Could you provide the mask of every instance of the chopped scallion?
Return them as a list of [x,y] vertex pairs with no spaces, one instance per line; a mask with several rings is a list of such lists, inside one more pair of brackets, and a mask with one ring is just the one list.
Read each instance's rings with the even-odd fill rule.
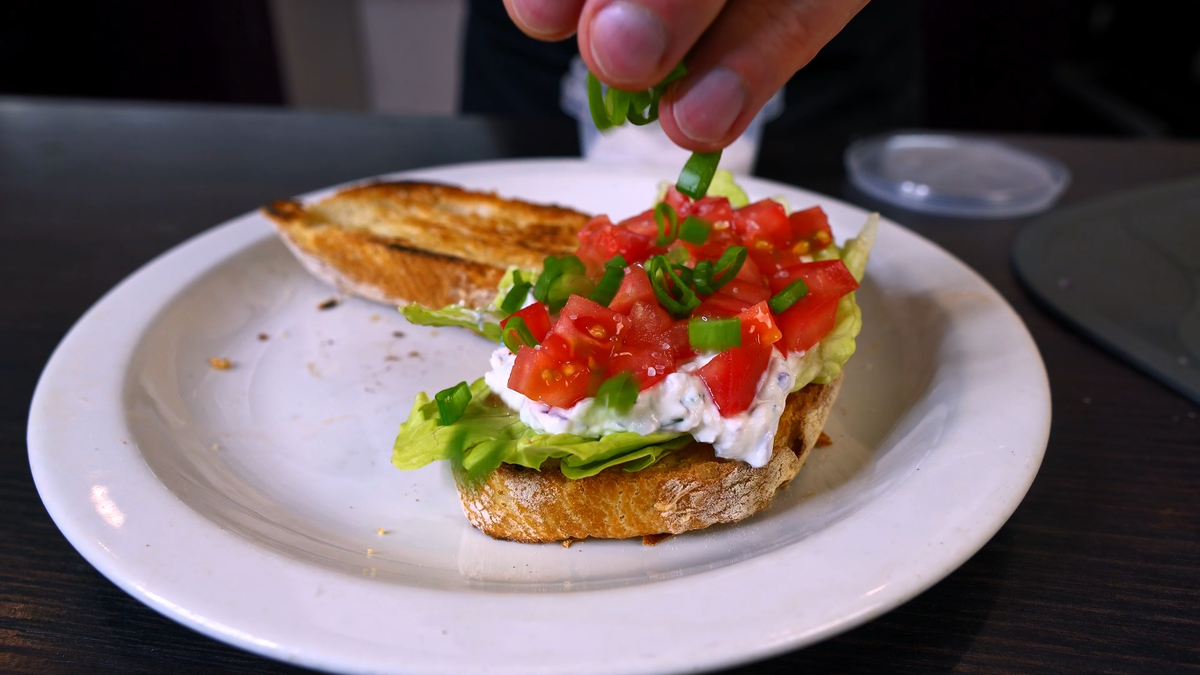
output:
[[510,315],[522,308],[526,299],[533,286],[531,283],[522,281],[514,284],[506,295],[501,304],[501,310],[506,315]]
[[436,393],[434,398],[439,412],[439,426],[445,426],[455,423],[461,418],[472,398],[471,392],[467,383],[463,381],[452,387],[443,390]]
[[700,301],[693,289],[688,286],[675,270],[670,262],[662,255],[657,255],[646,262],[646,270],[656,297],[661,305],[672,315],[677,318],[682,318],[688,315],[700,305]]
[[679,239],[695,245],[702,245],[706,242],[711,230],[711,224],[704,220],[692,215],[688,215],[684,220],[679,229]]
[[792,307],[795,303],[808,294],[809,290],[805,282],[801,279],[797,279],[789,284],[771,297],[768,301],[768,305],[772,313],[777,315]]
[[622,255],[617,254],[605,264],[605,272],[594,290],[588,298],[601,305],[606,306],[612,301],[619,289],[624,278],[627,264]]
[[709,186],[714,176],[721,157],[721,150],[710,153],[693,153],[686,163],[677,181],[676,188],[679,192],[694,199],[702,199],[706,194]]
[[688,323],[688,335],[691,346],[698,351],[713,351],[720,352],[741,345],[741,320],[736,317],[720,319],[707,319],[699,317],[691,319]]
[[710,279],[710,286],[715,292],[735,278],[746,261],[748,254],[747,248],[743,246],[733,246],[725,250],[713,267],[713,273]]
[[661,202],[654,207],[653,216],[658,228],[658,237],[656,242],[657,246],[665,248],[676,240],[678,233],[678,216],[674,208],[665,202]]
[[546,303],[551,313],[556,313],[563,308],[571,295],[578,295],[587,299],[595,289],[595,283],[583,273],[565,273],[555,280],[549,289]]
[[501,341],[512,353],[516,354],[522,346],[536,347],[539,343],[522,317],[514,315],[507,320],[501,332]]
[[596,403],[613,411],[622,414],[628,412],[636,403],[638,396],[638,390],[637,385],[627,370],[609,378],[602,383],[596,395]]

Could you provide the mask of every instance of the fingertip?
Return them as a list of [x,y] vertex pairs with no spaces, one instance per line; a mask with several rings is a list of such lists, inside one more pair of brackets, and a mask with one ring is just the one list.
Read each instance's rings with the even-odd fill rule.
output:
[[719,67],[706,72],[693,74],[672,86],[660,104],[660,121],[665,133],[677,144],[693,151],[711,152],[726,146],[734,140],[744,131],[753,115],[748,88],[743,78],[730,68]]
[[569,37],[574,34],[586,0],[503,0],[511,20],[526,34],[537,39],[548,41],[558,41]]

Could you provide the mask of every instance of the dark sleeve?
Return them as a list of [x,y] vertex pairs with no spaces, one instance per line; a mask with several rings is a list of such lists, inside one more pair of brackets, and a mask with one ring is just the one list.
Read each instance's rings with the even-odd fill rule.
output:
[[547,43],[530,38],[521,32],[509,18],[500,0],[470,0],[466,31],[460,108],[462,113],[504,117],[539,118],[565,116],[559,105],[560,82],[568,69],[571,58],[578,52],[575,37],[555,43]]

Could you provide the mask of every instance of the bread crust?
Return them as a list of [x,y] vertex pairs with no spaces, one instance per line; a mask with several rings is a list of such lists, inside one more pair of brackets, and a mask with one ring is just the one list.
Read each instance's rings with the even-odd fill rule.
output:
[[389,304],[417,303],[435,308],[458,303],[480,308],[492,300],[501,277],[510,266],[537,270],[546,255],[565,255],[575,250],[578,232],[591,216],[558,206],[540,205],[433,183],[402,181],[374,183],[350,188],[314,204],[304,205],[292,200],[276,201],[263,208],[292,252],[310,273],[342,291]]
[[625,472],[615,466],[587,479],[573,480],[565,478],[552,459],[538,471],[506,463],[483,479],[473,479],[457,468],[453,471],[465,515],[474,526],[494,538],[530,543],[578,540],[590,537],[603,538],[656,537],[742,520],[768,507],[778,489],[785,487],[797,474],[821,434],[840,385],[841,377],[828,385],[811,384],[789,395],[775,435],[772,458],[760,469],[740,461],[717,458],[710,444],[695,443],[669,454],[650,467],[637,472]]

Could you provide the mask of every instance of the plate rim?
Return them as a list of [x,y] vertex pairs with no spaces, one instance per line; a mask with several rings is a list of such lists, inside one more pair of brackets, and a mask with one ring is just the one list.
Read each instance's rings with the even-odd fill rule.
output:
[[[406,664],[354,657],[317,640],[299,646],[264,637],[251,626],[238,627],[241,618],[213,617],[172,599],[170,572],[155,571],[161,557],[148,562],[119,557],[100,540],[112,532],[103,520],[104,496],[74,490],[101,475],[72,486],[56,475],[49,428],[55,417],[54,379],[66,376],[71,351],[104,312],[122,311],[121,296],[157,275],[168,275],[173,264],[225,250],[221,260],[273,235],[255,211],[224,222],[181,243],[139,268],[98,300],[69,330],[46,364],[31,401],[27,438],[30,463],[38,493],[55,523],[86,560],[120,588],[156,611],[205,635],[267,657],[322,669],[355,672],[545,672],[558,669],[553,659],[513,667],[489,661],[447,662],[445,654]],[[1034,480],[1045,452],[1051,416],[1048,379],[1039,351],[1020,317],[985,279],[953,255],[929,241],[884,219],[880,228],[933,250],[999,303],[1000,312],[1021,337],[1033,397],[1043,405],[1034,405],[1023,474],[1006,487],[1008,499],[987,515],[988,519],[938,558],[936,569],[900,584],[887,583],[853,602],[853,610],[802,631],[782,629],[758,638],[741,636],[707,648],[673,650],[657,644],[631,659],[579,665],[578,672],[676,672],[714,669],[761,659],[817,642],[866,622],[920,594],[952,572],[984,546],[1015,511]],[[588,596],[587,606],[603,615],[603,603],[618,607],[652,588],[669,597],[701,580],[710,593],[738,586],[737,573],[753,574],[788,562],[798,549],[838,545],[825,530],[805,540],[723,568],[642,586],[558,594]],[[306,193],[297,198],[307,202],[349,185],[382,179],[415,178],[486,171],[553,169],[603,173],[632,170],[568,159],[527,159],[447,165],[364,178]],[[307,578],[318,578],[310,564],[265,551],[235,534],[209,531],[217,550],[229,550],[270,567]],[[145,473],[133,477],[151,491],[142,497],[153,503],[166,495],[170,513],[190,525],[217,529],[213,522],[192,511],[160,483],[131,444],[119,461],[141,461]],[[468,600],[488,610],[511,606],[513,598],[524,598],[519,604],[542,612],[564,606],[545,596],[480,593]],[[798,192],[818,203],[830,203],[865,215],[865,210],[832,197],[765,179],[737,176],[756,190]],[[438,602],[462,592],[388,586],[416,599]],[[350,578],[335,580],[347,598],[357,596],[370,582]],[[847,520],[868,516],[881,505],[876,499]],[[661,169],[648,168],[640,172],[661,177]],[[137,331],[128,338],[132,347],[143,333]],[[551,626],[544,617],[530,620]]]

